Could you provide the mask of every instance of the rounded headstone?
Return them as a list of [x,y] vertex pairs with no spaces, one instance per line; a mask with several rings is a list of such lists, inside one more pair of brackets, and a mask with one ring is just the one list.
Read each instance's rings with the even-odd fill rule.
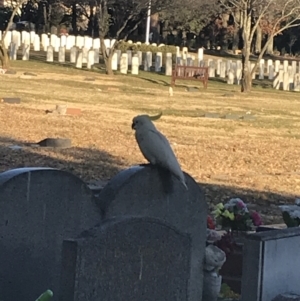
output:
[[57,300],[55,292],[58,292],[61,264],[62,243],[64,239],[75,238],[83,231],[92,227],[101,220],[101,216],[92,193],[81,179],[67,172],[49,168],[19,168],[0,173],[0,238],[0,294],[3,300],[22,300],[26,301],[35,300],[44,290],[51,289],[54,293],[54,300]]
[[196,299],[201,300],[202,293],[203,271],[203,264],[206,242],[206,233],[207,205],[204,199],[204,195],[199,186],[188,174],[184,173],[185,175],[188,190],[173,176],[157,167],[149,165],[135,166],[121,172],[113,178],[108,183],[99,194],[98,203],[106,219],[118,216],[139,216],[157,218],[183,232],[191,236],[192,242],[192,247],[190,251],[190,258],[191,262],[189,287],[188,292],[192,300]]

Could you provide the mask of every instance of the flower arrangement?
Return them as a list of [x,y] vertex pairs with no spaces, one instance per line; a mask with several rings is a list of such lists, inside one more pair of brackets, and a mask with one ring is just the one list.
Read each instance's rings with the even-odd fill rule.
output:
[[216,220],[223,230],[224,229],[228,231],[248,231],[252,230],[256,227],[262,225],[262,220],[259,214],[255,211],[250,213],[245,203],[241,199],[237,198],[233,198],[228,201],[225,205],[222,203],[217,204],[215,209],[213,213]]

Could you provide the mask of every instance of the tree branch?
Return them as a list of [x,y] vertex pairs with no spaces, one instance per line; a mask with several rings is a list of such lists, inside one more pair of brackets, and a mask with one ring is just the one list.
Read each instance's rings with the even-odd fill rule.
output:
[[28,0],[19,0],[14,8],[11,16],[8,23],[4,33],[2,37],[2,45],[4,48],[4,40],[6,36],[8,31],[9,31],[9,29],[13,23],[13,20],[19,9],[21,5],[27,1]]

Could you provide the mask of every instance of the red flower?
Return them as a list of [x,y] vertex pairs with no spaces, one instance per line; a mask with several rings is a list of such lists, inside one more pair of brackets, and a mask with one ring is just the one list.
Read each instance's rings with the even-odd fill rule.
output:
[[253,222],[254,226],[259,226],[263,224],[262,221],[262,219],[258,213],[258,212],[255,211],[251,213],[251,218]]
[[211,216],[208,216],[207,219],[207,228],[209,229],[213,229],[211,230],[215,229],[215,225],[213,220]]

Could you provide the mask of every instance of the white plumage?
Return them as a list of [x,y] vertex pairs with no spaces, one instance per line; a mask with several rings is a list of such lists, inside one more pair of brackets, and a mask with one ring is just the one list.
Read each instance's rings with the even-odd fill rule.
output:
[[[135,131],[135,137],[139,147],[144,157],[153,165],[157,165],[162,167],[168,170],[183,184],[186,189],[188,189],[186,184],[184,175],[169,142],[165,136],[157,130],[155,126],[148,115],[140,115],[133,118],[132,127]],[[157,117],[153,117],[153,120],[158,118],[161,116]]]

